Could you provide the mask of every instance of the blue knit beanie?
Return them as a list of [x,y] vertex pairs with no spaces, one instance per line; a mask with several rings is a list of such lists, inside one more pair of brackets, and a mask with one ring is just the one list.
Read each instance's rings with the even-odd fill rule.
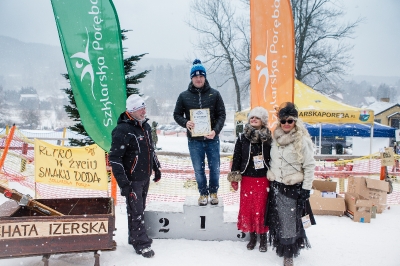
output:
[[206,71],[204,67],[199,59],[195,59],[193,62],[193,65],[190,72],[190,78],[193,78],[195,76],[201,75],[205,77],[206,79]]

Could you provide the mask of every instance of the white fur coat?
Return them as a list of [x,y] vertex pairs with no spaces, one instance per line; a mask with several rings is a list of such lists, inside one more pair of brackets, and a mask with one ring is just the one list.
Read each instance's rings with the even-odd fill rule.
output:
[[[298,156],[294,148],[294,134],[288,133],[283,136],[278,133],[280,132],[273,132],[276,133],[271,146],[271,155],[270,168],[266,175],[270,181],[276,181],[288,185],[293,185],[297,183],[303,182],[302,188],[309,190],[311,189],[314,176],[315,163],[313,151],[313,145],[311,139],[305,136],[302,137],[302,151],[303,159],[299,163],[296,156]],[[279,144],[276,138],[277,135],[280,137]]]

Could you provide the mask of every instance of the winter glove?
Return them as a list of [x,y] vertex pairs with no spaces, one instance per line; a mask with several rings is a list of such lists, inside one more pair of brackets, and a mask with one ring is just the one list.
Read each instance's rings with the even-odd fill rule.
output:
[[130,184],[128,185],[127,185],[124,187],[120,189],[121,196],[123,196],[128,197],[133,190]]
[[238,189],[238,182],[231,182],[232,189],[233,188],[236,192]]
[[242,179],[242,174],[241,176],[240,171],[233,171],[229,173],[228,172],[227,179],[230,182],[240,182]]
[[310,196],[310,190],[302,189],[301,190],[299,196],[298,200],[299,199],[301,201],[305,202]]
[[161,178],[161,171],[160,170],[156,170],[154,174],[155,176],[153,179],[154,182],[158,182]]

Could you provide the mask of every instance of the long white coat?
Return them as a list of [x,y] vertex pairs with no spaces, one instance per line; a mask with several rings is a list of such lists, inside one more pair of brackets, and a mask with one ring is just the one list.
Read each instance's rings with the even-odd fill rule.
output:
[[297,160],[297,155],[295,151],[293,142],[290,143],[284,146],[278,144],[275,138],[273,140],[271,150],[271,155],[270,168],[267,174],[267,178],[271,181],[276,181],[288,185],[293,185],[297,183],[303,182],[302,188],[309,190],[312,188],[312,182],[314,178],[315,161],[313,151],[313,145],[311,141],[307,136],[302,138],[303,143],[302,148],[303,159],[300,164]]

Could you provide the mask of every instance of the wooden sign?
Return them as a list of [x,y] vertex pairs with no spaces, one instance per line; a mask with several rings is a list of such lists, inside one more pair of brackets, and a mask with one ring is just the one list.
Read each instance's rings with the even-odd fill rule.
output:
[[10,223],[4,223],[0,224],[0,239],[14,239],[23,238],[25,239],[43,237],[68,236],[94,235],[108,234],[108,220],[103,220],[71,221],[67,222],[59,221],[44,221],[46,222],[33,220],[28,222]]
[[389,147],[390,148],[385,148],[385,151],[381,153],[381,166],[391,166],[395,165],[394,153],[393,148]]

